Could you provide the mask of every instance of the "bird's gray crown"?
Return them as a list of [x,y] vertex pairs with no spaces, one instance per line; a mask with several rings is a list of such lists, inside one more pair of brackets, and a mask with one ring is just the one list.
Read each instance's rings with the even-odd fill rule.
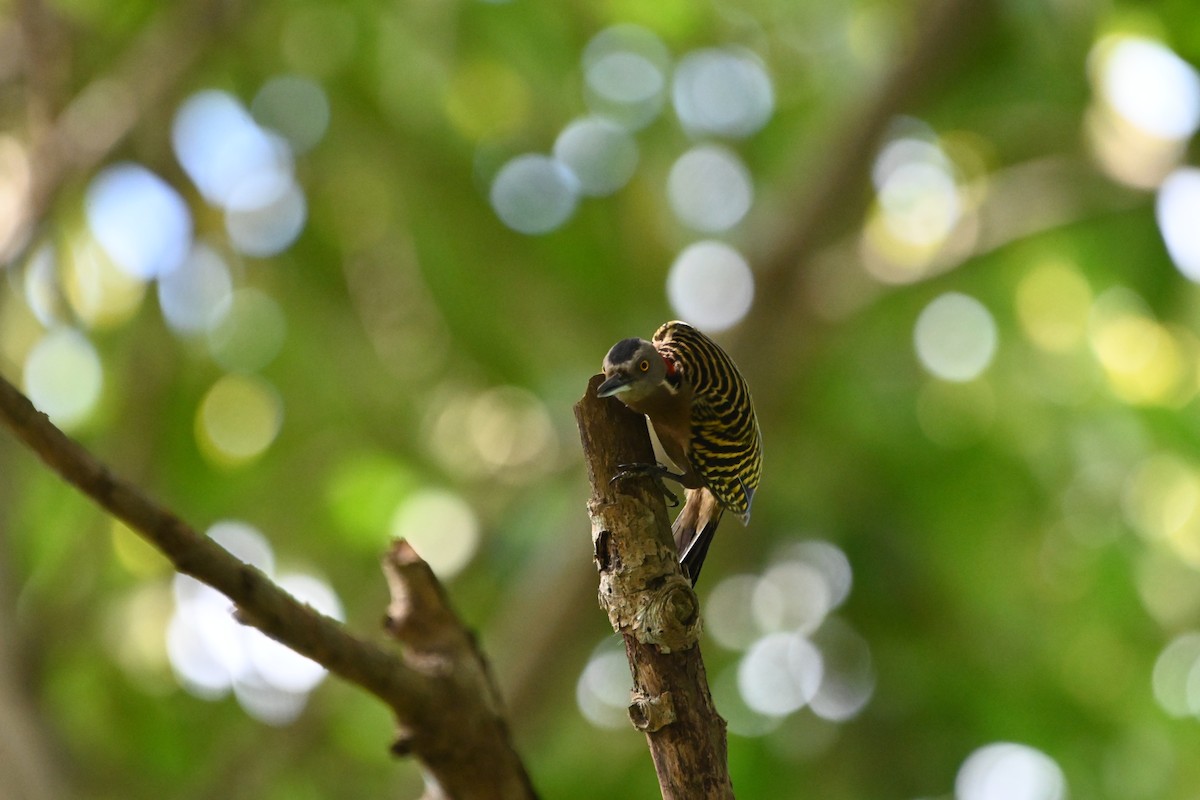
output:
[[638,338],[626,338],[616,343],[610,350],[605,359],[608,364],[616,366],[631,361],[645,341]]

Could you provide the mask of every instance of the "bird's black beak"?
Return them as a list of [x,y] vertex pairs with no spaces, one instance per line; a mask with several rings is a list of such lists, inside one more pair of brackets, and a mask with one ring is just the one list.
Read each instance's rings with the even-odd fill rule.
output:
[[603,398],[613,396],[629,389],[630,387],[630,381],[628,377],[618,374],[616,374],[604,381],[597,389],[597,396]]

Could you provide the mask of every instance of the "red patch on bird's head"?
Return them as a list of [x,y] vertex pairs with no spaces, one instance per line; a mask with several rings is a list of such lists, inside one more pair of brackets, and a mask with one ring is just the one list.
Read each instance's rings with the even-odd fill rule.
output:
[[675,362],[672,357],[668,354],[660,351],[660,355],[661,355],[665,364],[666,374],[667,376],[674,377],[677,372],[677,367]]

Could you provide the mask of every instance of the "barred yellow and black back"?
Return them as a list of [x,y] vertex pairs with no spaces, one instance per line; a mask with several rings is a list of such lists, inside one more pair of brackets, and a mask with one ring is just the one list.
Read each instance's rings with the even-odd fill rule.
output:
[[737,515],[745,525],[749,520],[752,501],[761,476],[762,462],[761,436],[749,391],[744,379],[727,354],[711,339],[686,323],[675,321],[664,324],[653,336],[653,345],[669,364],[666,380],[672,391],[690,394],[689,415],[690,431],[686,451],[689,467],[704,484],[701,488],[687,488],[685,504],[674,522],[673,531],[682,566],[694,585],[697,579],[723,512],[727,510]]
[[712,339],[686,323],[674,321],[663,324],[653,336],[654,346],[676,367],[669,379],[678,386],[685,385],[692,393],[691,416],[691,436],[688,451],[689,461],[723,508],[737,515],[745,524],[749,519],[752,500],[760,481],[762,466],[762,446],[758,423],[746,382],[730,358]]

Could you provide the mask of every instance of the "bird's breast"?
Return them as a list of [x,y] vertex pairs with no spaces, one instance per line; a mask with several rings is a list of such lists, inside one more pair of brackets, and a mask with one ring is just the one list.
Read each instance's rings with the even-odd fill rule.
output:
[[692,432],[690,394],[683,391],[671,392],[661,389],[646,396],[627,402],[630,408],[644,414],[648,417],[663,448],[672,461],[690,477],[693,473],[689,455]]
[[685,448],[691,434],[691,418],[690,395],[682,391],[669,392],[664,389],[659,389],[643,397],[627,402],[630,408],[646,415],[653,424],[661,439],[664,435],[680,442]]

